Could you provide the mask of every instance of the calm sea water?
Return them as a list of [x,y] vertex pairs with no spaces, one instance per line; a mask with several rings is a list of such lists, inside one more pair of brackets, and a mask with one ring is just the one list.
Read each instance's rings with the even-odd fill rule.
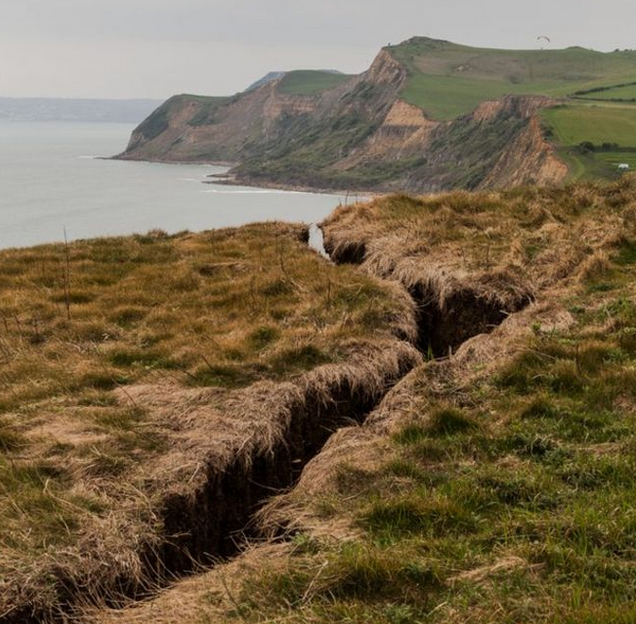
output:
[[337,206],[341,198],[335,196],[202,184],[208,174],[225,171],[221,168],[199,165],[171,165],[101,160],[95,157],[112,155],[123,151],[132,129],[130,125],[69,122],[0,122],[0,248],[23,246],[63,240],[65,229],[69,240],[99,236],[144,233],[153,228],[160,228],[172,233],[186,229],[193,231],[243,224],[256,221],[279,220],[313,222],[321,220]]

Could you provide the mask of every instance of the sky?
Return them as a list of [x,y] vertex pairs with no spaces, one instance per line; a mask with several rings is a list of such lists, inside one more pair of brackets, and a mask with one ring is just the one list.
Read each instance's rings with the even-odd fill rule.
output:
[[382,46],[421,35],[477,46],[512,48],[537,48],[537,36],[550,36],[554,48],[579,45],[605,51],[636,47],[636,0],[229,0],[0,0],[0,97],[166,98],[175,93],[234,94],[269,71],[308,68],[328,68],[356,74],[366,69]]

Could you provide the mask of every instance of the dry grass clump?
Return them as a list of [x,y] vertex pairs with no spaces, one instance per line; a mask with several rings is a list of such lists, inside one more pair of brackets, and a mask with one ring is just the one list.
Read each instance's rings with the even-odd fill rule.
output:
[[607,253],[603,251],[597,251],[591,255],[582,263],[578,274],[579,280],[583,283],[589,283],[590,281],[599,280],[606,276],[610,273],[612,266]]
[[305,247],[300,226],[273,223],[205,233],[168,236],[162,233],[0,252],[0,562],[0,612],[14,618],[47,617],[78,592],[87,595],[127,593],[143,578],[166,529],[160,509],[165,496],[192,496],[216,468],[222,471],[240,456],[244,465],[279,445],[297,408],[303,409],[310,393],[327,405],[354,396],[371,402],[419,359],[415,351],[394,336],[410,337],[416,333],[413,305],[407,297],[350,268],[333,266]]
[[522,188],[496,193],[474,193],[460,192],[416,198],[398,195],[377,199],[369,203],[336,210],[324,223],[326,245],[336,259],[353,248],[365,250],[358,254],[360,264],[373,274],[396,279],[408,287],[419,284],[443,299],[446,293],[461,288],[473,289],[478,297],[495,297],[503,306],[544,289],[554,287],[573,276],[584,261],[613,238],[625,234],[625,220],[633,206],[633,180],[628,177],[618,183],[604,187],[583,185],[559,189]]

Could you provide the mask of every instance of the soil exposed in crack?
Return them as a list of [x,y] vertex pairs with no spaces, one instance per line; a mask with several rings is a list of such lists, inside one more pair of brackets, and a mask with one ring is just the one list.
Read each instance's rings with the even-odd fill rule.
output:
[[[177,537],[164,547],[160,560],[174,576],[191,572],[199,565],[211,564],[215,559],[232,557],[240,550],[241,542],[258,536],[257,531],[251,524],[252,517],[273,494],[278,494],[292,486],[297,480],[308,461],[318,454],[329,438],[337,428],[355,423],[361,424],[380,400],[375,397],[370,397],[363,387],[354,387],[347,379],[331,389],[330,398],[326,401],[309,389],[303,402],[292,407],[293,415],[286,438],[269,451],[254,457],[248,466],[241,460],[236,461],[221,474],[212,467],[208,471],[206,486],[192,498],[177,496],[166,501],[163,514],[166,532]],[[412,368],[406,364],[399,374],[400,378]],[[387,382],[387,391],[398,379]]]
[[[533,297],[525,292],[513,297],[504,304],[497,297],[488,297],[471,288],[463,286],[455,289],[441,300],[439,293],[434,291],[427,282],[416,282],[412,284],[402,284],[416,305],[418,336],[415,346],[428,357],[443,357],[454,351],[468,339],[479,334],[488,333],[503,322],[510,314],[520,311],[533,301]],[[364,263],[367,251],[367,245],[364,241],[352,239],[339,241],[337,246],[332,239],[327,239],[324,244],[326,251],[333,262],[337,264],[349,264],[360,265]]]
[[529,296],[521,296],[505,308],[497,301],[478,296],[471,289],[459,289],[446,298],[442,308],[437,301],[437,297],[421,284],[417,284],[409,289],[409,293],[417,304],[418,341],[416,346],[421,352],[434,357],[443,357],[454,351],[468,339],[479,334],[488,333],[503,322],[509,315],[522,309],[533,301]]

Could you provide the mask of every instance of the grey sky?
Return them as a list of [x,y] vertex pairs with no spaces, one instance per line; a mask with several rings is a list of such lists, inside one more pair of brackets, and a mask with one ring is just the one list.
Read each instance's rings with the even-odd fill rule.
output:
[[141,97],[164,98],[174,93],[232,94],[269,71],[299,68],[333,68],[356,73],[367,67],[381,46],[421,34],[473,45],[526,48],[535,47],[538,34],[551,37],[556,48],[577,45],[599,49],[636,48],[636,0],[198,0],[0,0],[0,96],[117,97]]

